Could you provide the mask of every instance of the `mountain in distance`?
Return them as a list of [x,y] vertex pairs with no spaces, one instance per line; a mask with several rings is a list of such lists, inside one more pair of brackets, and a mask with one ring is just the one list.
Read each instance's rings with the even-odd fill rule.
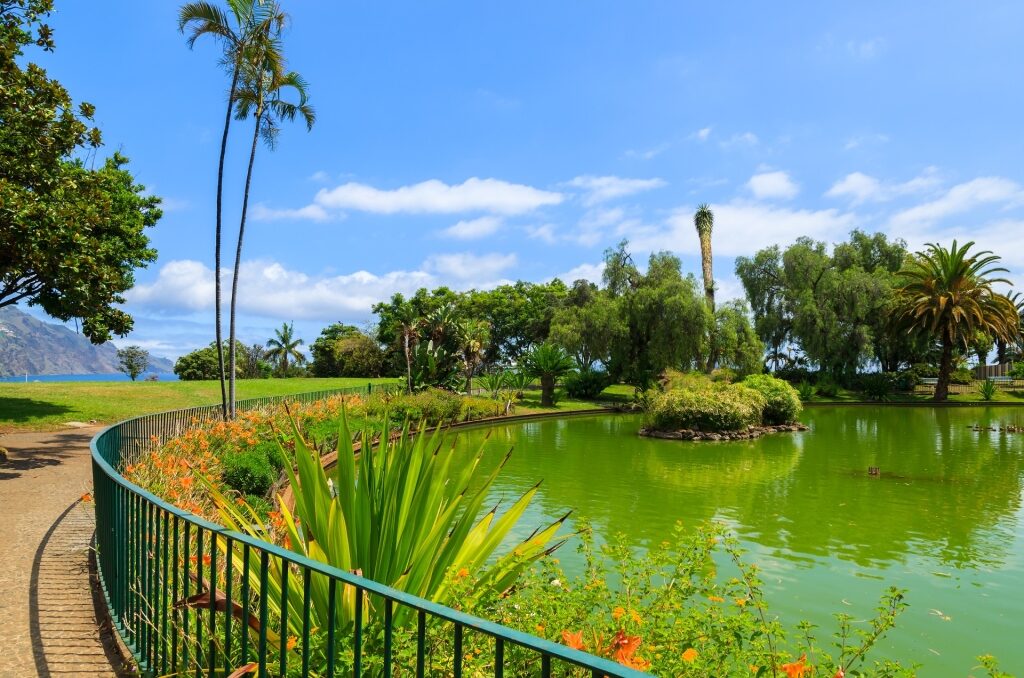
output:
[[[116,373],[118,364],[115,346],[109,342],[95,346],[84,336],[76,333],[62,325],[40,321],[13,306],[0,308],[0,376],[63,374],[99,374]],[[169,373],[173,371],[173,363],[169,360],[151,355],[148,372]]]

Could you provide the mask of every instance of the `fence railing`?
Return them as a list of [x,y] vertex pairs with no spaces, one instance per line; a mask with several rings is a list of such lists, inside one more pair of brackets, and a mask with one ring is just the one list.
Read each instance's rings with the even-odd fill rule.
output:
[[[144,676],[246,676],[458,676],[467,675],[635,677],[647,675],[616,663],[422,599],[206,521],[166,502],[122,477],[119,470],[142,452],[220,416],[219,404],[143,416],[112,425],[91,440],[96,518],[96,544],[99,579],[114,626]],[[376,386],[239,401],[237,411],[274,407],[283,402],[312,401],[335,395],[392,387]]]

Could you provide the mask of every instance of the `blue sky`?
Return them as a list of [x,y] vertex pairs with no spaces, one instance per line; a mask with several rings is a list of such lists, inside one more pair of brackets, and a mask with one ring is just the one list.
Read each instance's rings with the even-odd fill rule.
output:
[[[1024,271],[1024,194],[1021,67],[1024,62],[1024,4],[1016,2],[852,3],[508,2],[504,3],[334,2],[282,0],[293,21],[285,40],[290,66],[307,77],[319,120],[310,134],[299,124],[286,129],[276,151],[259,150],[253,186],[253,208],[243,260],[242,340],[263,342],[282,321],[293,321],[308,344],[329,321],[370,322],[372,302],[422,286],[487,287],[510,279],[599,278],[602,251],[625,237],[642,258],[651,250],[672,249],[696,273],[697,239],[690,220],[695,204],[710,201],[716,214],[714,246],[721,299],[742,294],[733,274],[733,257],[804,235],[834,243],[855,227],[905,238],[912,245],[969,237],[1002,255],[1016,277]],[[140,181],[165,198],[165,217],[150,234],[161,256],[128,295],[137,330],[125,340],[171,358],[212,340],[212,242],[216,159],[226,85],[213,42],[188,50],[175,27],[175,2],[57,2],[55,54],[33,56],[76,97],[96,104],[108,151],[123,150]],[[233,128],[226,199],[229,233],[235,233],[250,127],[243,122]]]

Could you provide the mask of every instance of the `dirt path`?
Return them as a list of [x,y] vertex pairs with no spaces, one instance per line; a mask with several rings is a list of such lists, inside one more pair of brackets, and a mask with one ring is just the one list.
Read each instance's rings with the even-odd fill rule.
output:
[[122,670],[109,629],[101,632],[97,619],[97,600],[90,570],[90,542],[94,528],[93,506],[82,497],[91,491],[91,469],[88,445],[98,426],[57,432],[12,433],[0,436],[0,445],[8,449],[8,461],[0,461],[0,544],[5,550],[0,579],[0,678],[33,676],[117,676]]

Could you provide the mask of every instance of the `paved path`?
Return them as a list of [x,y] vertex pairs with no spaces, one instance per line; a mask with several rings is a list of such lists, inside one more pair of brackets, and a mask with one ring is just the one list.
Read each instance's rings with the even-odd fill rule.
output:
[[42,676],[118,676],[122,670],[109,629],[100,630],[97,620],[97,603],[102,610],[102,601],[94,595],[93,577],[90,572],[90,542],[94,527],[93,505],[81,497],[91,491],[91,471],[88,442],[99,429],[94,427],[57,432],[8,434],[0,436],[0,444],[9,450],[8,462],[0,461],[0,543],[5,553],[0,565],[0,678]]

